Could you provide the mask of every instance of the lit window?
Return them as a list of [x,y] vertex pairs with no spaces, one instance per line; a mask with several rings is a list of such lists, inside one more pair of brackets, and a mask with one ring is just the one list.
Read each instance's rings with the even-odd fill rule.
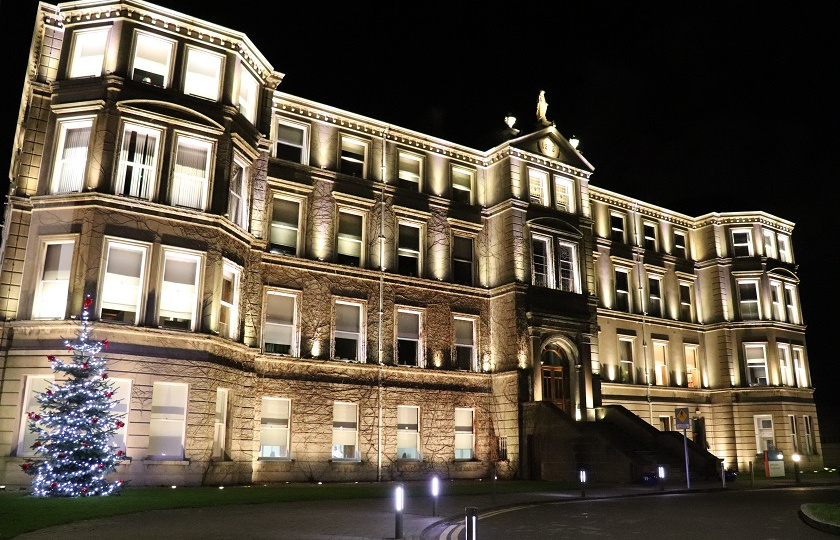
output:
[[661,277],[648,277],[648,292],[649,296],[648,309],[648,314],[654,317],[661,317],[662,315]]
[[276,127],[276,134],[275,157],[297,163],[308,164],[308,141],[309,127],[302,124],[293,123],[278,119]]
[[685,345],[684,349],[685,355],[686,376],[688,388],[701,388],[701,382],[698,368],[699,362],[698,363],[699,347],[695,345]]
[[779,258],[784,262],[788,263],[792,263],[792,257],[790,247],[790,240],[788,236],[779,234],[777,237]]
[[757,452],[755,453],[762,453],[768,450],[772,451],[777,449],[775,441],[773,423],[771,415],[755,415],[754,418],[755,436]]
[[366,173],[367,144],[359,140],[343,136],[341,138],[340,169],[341,173],[358,177],[364,178]]
[[775,320],[784,321],[785,319],[785,310],[782,303],[783,294],[782,293],[782,285],[778,282],[771,281],[770,284],[772,309]]
[[61,121],[58,130],[58,142],[50,193],[56,194],[82,191],[86,169],[88,152],[91,137],[92,119]]
[[363,235],[364,227],[364,216],[361,214],[340,209],[338,216],[337,253],[337,262],[341,264],[349,265],[358,267],[362,265],[362,261],[364,241]]
[[33,319],[64,319],[66,314],[74,247],[74,241],[69,240],[65,241],[51,241],[43,244],[41,265],[33,312]]
[[625,228],[625,217],[620,214],[613,213],[610,217],[610,237],[613,242],[626,243]]
[[775,258],[777,257],[776,248],[776,240],[775,233],[770,230],[764,229],[762,232],[764,243],[764,257]]
[[272,253],[280,253],[286,255],[297,255],[300,208],[300,203],[296,201],[274,197],[272,205],[272,219],[270,227],[270,243],[269,248]]
[[419,156],[400,151],[399,154],[399,186],[414,191],[421,191],[422,187],[421,181],[423,176],[423,158]]
[[217,101],[219,97],[223,57],[217,54],[187,46],[186,70],[184,81],[184,93]]
[[468,460],[474,458],[474,444],[475,440],[474,431],[474,409],[455,408],[455,460]]
[[631,305],[630,300],[629,273],[626,269],[615,269],[615,288],[616,302],[615,309],[621,311],[630,312]]
[[684,232],[674,231],[674,255],[681,258],[686,259],[687,257],[687,238]]
[[691,283],[679,283],[680,303],[680,320],[687,322],[694,322],[694,314],[692,296],[693,298],[693,287]]
[[758,290],[758,282],[754,281],[738,281],[738,290],[741,316],[742,320],[757,320],[761,318]]
[[40,414],[44,412],[43,409],[37,399],[37,395],[44,393],[49,390],[54,382],[54,376],[27,376],[23,407],[21,414],[21,421],[17,452],[17,456],[22,457],[31,457],[39,454],[32,447],[39,435],[30,431],[29,413]]
[[563,291],[576,293],[580,292],[580,288],[577,259],[577,245],[568,242],[558,241],[557,250],[557,263],[559,275],[558,278],[559,289]]
[[412,276],[420,276],[421,262],[421,227],[416,225],[404,223],[399,223],[398,234],[398,273],[403,275]]
[[246,162],[238,156],[235,156],[233,163],[229,185],[228,211],[227,214],[230,220],[241,228],[247,229],[248,205],[248,186],[249,168]]
[[472,238],[453,235],[452,258],[452,266],[453,282],[457,284],[473,286],[473,240]]
[[419,416],[419,407],[413,406],[397,406],[397,459],[420,460]]
[[137,198],[150,199],[154,192],[156,176],[158,149],[160,138],[160,130],[129,124],[125,124],[119,160],[119,165],[115,189],[115,194]]
[[618,382],[632,384],[635,380],[634,355],[633,353],[634,345],[634,339],[630,338],[620,337],[618,341],[619,370],[618,375]]
[[806,453],[809,455],[816,455],[816,442],[812,422],[811,416],[805,415],[803,417],[803,423],[805,430],[804,436],[806,444]]
[[195,255],[168,249],[165,249],[163,277],[159,298],[160,306],[158,314],[158,324],[162,327],[189,330],[194,330],[197,317],[198,294],[201,271],[202,259],[201,255]]
[[472,188],[474,177],[474,172],[469,170],[458,167],[453,167],[451,172],[452,180],[452,197],[454,201],[465,204],[472,204]]
[[648,222],[643,223],[644,245],[645,249],[653,251],[658,251],[658,245],[657,228],[656,224]]
[[532,240],[532,258],[533,282],[534,286],[553,288],[554,284],[553,260],[551,239],[547,237],[533,235]]
[[68,78],[74,78],[101,75],[108,36],[110,28],[102,28],[93,30],[79,31],[74,34]]
[[134,325],[138,323],[141,310],[141,304],[144,294],[145,272],[145,264],[149,246],[143,244],[114,241],[107,239],[105,270],[100,297],[100,318],[104,321],[116,322]]
[[163,382],[155,382],[153,386],[148,448],[149,456],[154,458],[180,460],[184,458],[184,441],[188,392],[188,384]]
[[289,459],[290,419],[290,399],[263,397],[261,401],[260,434],[260,445],[259,458],[266,458]]
[[653,342],[654,366],[654,381],[657,386],[663,386],[668,385],[669,381],[668,373],[667,350],[667,343],[661,342]]
[[238,99],[239,112],[254,125],[256,120],[259,92],[259,84],[256,78],[252,75],[243,67],[240,72],[240,81]]
[[174,172],[172,181],[171,196],[171,204],[175,206],[182,206],[201,210],[205,209],[209,187],[210,166],[212,146],[210,142],[179,135],[177,139]]
[[475,347],[475,320],[470,318],[455,317],[453,322],[454,328],[454,338],[456,362],[457,369],[468,371],[478,371],[479,369]]
[[222,388],[217,388],[215,408],[214,430],[212,458],[218,460],[226,458],[226,444],[229,400],[229,393],[228,389]]
[[738,229],[731,232],[732,236],[733,256],[738,257],[753,256],[753,247],[752,234],[750,230],[742,230]]
[[575,205],[574,184],[572,180],[564,177],[555,176],[555,189],[556,209],[569,213],[575,213]]
[[422,316],[421,312],[399,309],[397,313],[397,363],[400,365],[422,367],[421,361],[422,357],[422,344],[421,340]]
[[546,206],[548,205],[548,191],[547,187],[548,181],[548,177],[547,173],[533,169],[528,169],[529,185],[529,195],[531,203]]
[[272,353],[296,356],[297,328],[297,295],[273,291],[268,291],[266,299],[265,320],[263,335],[264,349],[266,353]]
[[241,269],[237,266],[227,260],[223,260],[222,277],[222,283],[220,297],[220,303],[218,329],[220,336],[234,340],[238,338],[239,323],[238,318],[238,307],[239,293]]
[[364,316],[363,305],[359,303],[336,300],[334,307],[335,311],[335,327],[333,349],[333,358],[343,360],[359,362],[364,360]]
[[768,385],[765,344],[749,344],[745,346],[745,354],[747,373],[747,383],[751,386],[764,386]]
[[780,384],[783,386],[793,386],[793,373],[791,369],[792,368],[790,360],[790,346],[781,342],[778,346],[779,372],[780,372]]
[[789,284],[785,284],[784,291],[785,307],[788,321],[794,324],[799,324],[801,323],[800,319],[795,285]]
[[808,386],[807,375],[805,367],[804,354],[804,349],[801,347],[792,347],[793,367],[794,367],[795,385],[800,388]]
[[332,457],[335,460],[359,460],[358,443],[358,413],[356,404],[335,402],[333,412]]
[[123,427],[116,427],[108,442],[108,446],[115,450],[122,450],[125,454],[128,428],[128,418],[131,400],[131,389],[132,381],[128,379],[108,378],[111,382],[113,395],[111,396],[114,401],[111,411],[112,414],[120,415],[120,419],[123,423]]
[[799,436],[797,427],[796,416],[794,415],[789,415],[789,421],[790,437],[792,441],[794,453],[799,453],[800,449],[799,450],[800,445]]
[[138,31],[135,38],[132,72],[132,80],[168,88],[175,42],[158,36]]

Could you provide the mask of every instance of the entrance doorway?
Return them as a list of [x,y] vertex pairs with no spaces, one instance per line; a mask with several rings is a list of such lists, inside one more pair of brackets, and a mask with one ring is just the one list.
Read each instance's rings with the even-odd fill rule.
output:
[[571,406],[569,386],[569,357],[565,350],[555,343],[549,343],[543,349],[541,355],[542,399],[554,403],[567,414],[571,412]]

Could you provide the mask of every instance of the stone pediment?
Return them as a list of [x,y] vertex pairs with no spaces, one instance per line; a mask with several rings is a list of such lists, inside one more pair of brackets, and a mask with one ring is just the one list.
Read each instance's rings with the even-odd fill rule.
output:
[[575,168],[590,172],[594,171],[594,167],[575,149],[567,139],[560,134],[553,125],[508,141],[509,146],[550,160],[556,160]]
[[117,107],[122,112],[132,112],[141,113],[145,116],[157,116],[162,120],[170,123],[174,121],[180,121],[189,124],[203,126],[214,131],[222,131],[224,128],[219,122],[205,115],[187,107],[175,103],[152,100],[133,99],[118,102]]

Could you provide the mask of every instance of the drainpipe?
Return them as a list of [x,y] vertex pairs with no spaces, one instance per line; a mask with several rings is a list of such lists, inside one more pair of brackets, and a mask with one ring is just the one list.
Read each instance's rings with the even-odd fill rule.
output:
[[377,386],[378,391],[377,404],[378,413],[377,454],[377,482],[381,481],[382,471],[383,408],[382,403],[383,392],[382,381],[384,360],[383,359],[383,342],[384,288],[385,266],[384,262],[385,242],[385,229],[384,225],[385,215],[385,203],[386,157],[386,145],[389,128],[387,125],[382,137],[380,208],[379,255],[379,296],[378,319],[378,346],[377,359],[378,363]]
[[651,385],[649,365],[648,343],[646,326],[647,306],[644,295],[643,280],[643,272],[644,266],[642,256],[639,252],[639,250],[643,244],[640,234],[640,229],[637,224],[637,219],[639,215],[638,204],[634,204],[632,225],[633,229],[633,236],[635,237],[634,256],[637,262],[639,300],[641,305],[642,315],[642,326],[643,352],[645,371],[646,397],[648,403],[649,413],[649,424],[654,425],[653,420],[651,394]]

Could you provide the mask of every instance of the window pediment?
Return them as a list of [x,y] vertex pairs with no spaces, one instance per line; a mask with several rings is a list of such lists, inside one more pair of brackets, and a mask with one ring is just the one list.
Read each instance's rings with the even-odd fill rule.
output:
[[174,103],[152,100],[128,100],[117,103],[119,110],[123,113],[134,113],[141,114],[146,117],[156,117],[158,122],[171,123],[181,123],[194,127],[202,127],[211,131],[220,133],[225,129],[222,125],[209,117],[186,107]]

